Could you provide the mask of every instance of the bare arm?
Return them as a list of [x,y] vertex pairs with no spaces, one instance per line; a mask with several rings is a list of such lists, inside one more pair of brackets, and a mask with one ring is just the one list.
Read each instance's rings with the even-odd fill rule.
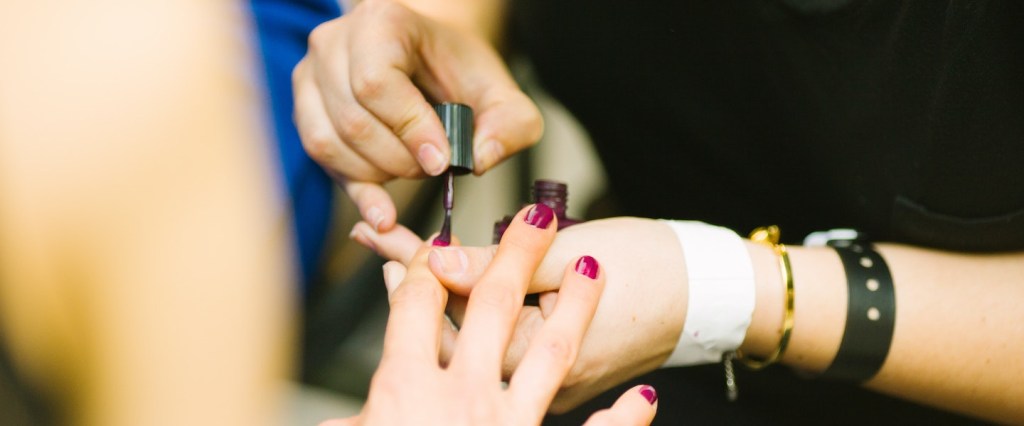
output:
[[[870,389],[947,410],[1005,423],[1024,423],[1024,389],[1018,384],[1024,375],[1024,253],[975,255],[937,251],[891,244],[876,245],[892,272],[897,301],[894,338],[889,355],[879,374],[865,385]],[[530,292],[557,291],[555,266],[584,252],[599,256],[610,280],[578,359],[552,408],[559,411],[571,408],[612,386],[661,366],[674,350],[687,316],[688,284],[683,250],[674,235],[659,221],[634,218],[615,218],[587,222],[561,230],[531,286]],[[847,311],[847,284],[842,264],[833,249],[789,246],[795,285],[795,323],[783,363],[810,372],[822,372],[832,363],[841,342]],[[741,350],[763,358],[778,345],[784,310],[783,287],[776,254],[765,245],[747,243],[756,273],[756,306]],[[432,269],[453,293],[467,295],[493,255],[493,248],[448,247]],[[371,241],[383,255],[400,259],[419,243],[415,238],[394,233],[375,235]],[[511,375],[522,356],[521,349],[540,320],[524,315],[520,319],[519,344],[510,346],[505,372]],[[456,308],[453,318],[458,321],[460,313]],[[466,256],[460,261],[456,251]]]
[[[866,386],[883,393],[941,408],[1001,422],[1019,423],[1024,420],[1024,388],[1018,385],[1024,375],[1024,303],[1024,253],[976,255],[945,252],[891,244],[879,244],[877,249],[886,260],[892,273],[897,303],[895,330],[890,352],[881,370]],[[795,287],[795,322],[791,341],[783,360],[787,365],[811,371],[821,371],[828,367],[839,348],[847,313],[847,285],[842,265],[833,249],[790,247]],[[750,245],[758,277],[757,301],[753,321],[742,349],[763,355],[769,353],[777,344],[782,322],[782,284],[774,254],[765,247]]]
[[0,10],[0,56],[5,58],[0,85],[0,267],[0,297],[5,336],[19,369],[77,424],[262,424],[274,421],[278,388],[288,369],[289,276],[286,215],[272,195],[278,194],[257,108],[260,104],[241,4],[203,1],[70,3],[43,1],[5,4]]

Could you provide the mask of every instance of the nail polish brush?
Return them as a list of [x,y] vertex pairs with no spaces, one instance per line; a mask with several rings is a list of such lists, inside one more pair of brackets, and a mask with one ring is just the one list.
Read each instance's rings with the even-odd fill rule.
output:
[[473,113],[470,107],[462,104],[454,103],[441,103],[433,106],[444,127],[449,144],[451,154],[448,168],[444,174],[444,184],[442,193],[444,213],[444,221],[440,232],[433,242],[433,246],[448,246],[451,242],[451,221],[454,202],[454,176],[471,173],[473,169],[472,139],[473,135]]

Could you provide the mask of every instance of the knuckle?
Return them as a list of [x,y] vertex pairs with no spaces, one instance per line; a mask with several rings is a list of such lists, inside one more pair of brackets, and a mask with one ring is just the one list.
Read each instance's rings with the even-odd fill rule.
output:
[[330,130],[324,129],[311,129],[304,133],[307,133],[301,138],[304,149],[310,157],[322,165],[330,163],[335,159],[337,152],[333,135],[330,134]]
[[512,288],[502,285],[492,285],[480,287],[477,292],[471,295],[471,299],[484,306],[494,310],[501,314],[511,316],[514,311],[519,307],[522,302],[521,298],[516,299],[517,294]]
[[[396,125],[393,127],[394,133],[404,140],[408,138],[410,134],[416,130],[424,117],[424,115],[418,113],[417,104],[411,102],[399,117],[401,117]],[[429,116],[432,118],[437,116]]]
[[359,67],[361,68],[353,71],[351,79],[352,90],[354,95],[360,99],[374,99],[379,97],[386,89],[386,81],[382,71],[373,67]]
[[446,301],[444,292],[439,285],[419,280],[404,283],[396,289],[391,299],[391,304],[394,309],[411,303],[413,304],[420,303],[425,300],[442,307]]
[[307,59],[303,58],[304,59],[300,60],[292,70],[291,76],[291,80],[293,88],[298,86],[305,76],[305,72],[308,65]]
[[359,107],[348,105],[339,109],[337,126],[344,139],[353,144],[365,144],[371,140],[373,129],[373,122],[369,115],[358,110]]
[[555,365],[566,370],[571,366],[576,357],[577,350],[575,342],[567,336],[560,334],[555,334],[546,338],[542,343],[542,352]]
[[329,21],[315,27],[309,34],[307,37],[308,48],[310,52],[323,52],[332,39],[333,34],[334,21]]

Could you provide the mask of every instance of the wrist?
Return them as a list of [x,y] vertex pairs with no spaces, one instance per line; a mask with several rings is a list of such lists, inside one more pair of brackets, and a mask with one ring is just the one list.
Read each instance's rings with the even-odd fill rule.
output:
[[778,262],[778,255],[768,246],[747,240],[745,245],[750,257],[754,272],[755,284],[755,303],[750,325],[739,349],[744,353],[759,358],[763,358],[771,354],[779,345],[783,328],[785,304],[785,290]]
[[[794,324],[787,350],[783,355],[782,362],[807,371],[822,371],[830,364],[838,349],[842,336],[842,328],[834,325],[845,323],[846,305],[845,277],[842,266],[835,252],[828,248],[813,248],[787,245],[791,261],[794,285]],[[755,356],[769,355],[778,345],[781,337],[785,303],[785,290],[775,253],[769,248],[755,243],[747,242],[755,272],[755,306],[750,327],[740,350]]]

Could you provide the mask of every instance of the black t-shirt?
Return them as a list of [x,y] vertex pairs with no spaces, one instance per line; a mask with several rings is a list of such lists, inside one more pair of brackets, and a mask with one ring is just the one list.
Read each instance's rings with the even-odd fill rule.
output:
[[[808,232],[839,227],[857,228],[873,239],[951,250],[988,251],[1024,250],[1024,1],[738,0],[699,1],[521,0],[513,3],[512,46],[530,56],[543,85],[572,111],[588,131],[609,174],[612,193],[623,215],[702,220],[744,232],[765,224],[780,224],[785,242],[799,242]],[[664,425],[685,422],[775,423],[806,419],[831,423],[933,421],[963,421],[843,385],[796,379],[783,370],[740,376],[741,403],[725,404],[719,367],[665,371],[644,379],[667,387],[659,416]],[[881,408],[908,417],[884,417]]]

